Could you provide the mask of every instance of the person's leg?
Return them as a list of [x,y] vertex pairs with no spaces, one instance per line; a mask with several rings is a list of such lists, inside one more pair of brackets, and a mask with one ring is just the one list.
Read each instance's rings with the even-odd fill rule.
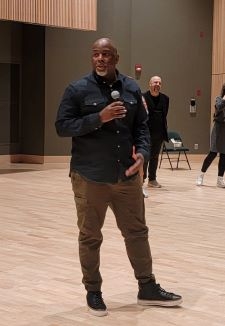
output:
[[210,151],[204,160],[202,165],[201,172],[204,173],[205,173],[215,158],[216,158],[217,154],[216,152],[212,152]]
[[102,281],[101,275],[99,270],[100,262],[100,247],[103,239],[101,231],[104,221],[107,208],[109,203],[110,193],[109,187],[105,184],[100,184],[88,181],[81,177],[78,173],[72,172],[71,175],[71,179],[75,202],[77,210],[77,215],[78,219],[77,223],[79,228],[79,255],[83,277],[82,281],[88,294],[86,296],[88,308],[91,314],[101,317],[107,315],[107,308],[102,297],[101,287]]
[[144,186],[145,179],[147,178],[147,173],[148,161],[144,161],[143,167],[140,170],[140,175],[143,181],[142,190],[142,191],[144,198],[148,198],[149,196],[149,195]]
[[87,291],[100,291],[102,282],[102,280],[99,269],[100,261],[100,247],[103,239],[101,231],[104,222],[105,216],[109,201],[109,190],[107,185],[87,181],[75,172],[71,172],[71,179],[78,219],[77,224],[79,228],[79,255],[83,277],[82,281]]
[[143,166],[143,183],[147,177],[148,164],[149,162],[145,160]]
[[152,271],[152,259],[148,237],[148,227],[146,226],[145,215],[144,202],[141,189],[142,181],[140,177],[136,175],[136,177],[126,182],[122,182],[112,187],[113,189],[113,193],[112,202],[110,206],[112,209],[116,217],[117,224],[124,238],[128,257],[133,268],[135,276],[138,281],[139,288],[138,295],[138,304],[143,305],[178,306],[182,301],[182,297],[173,293],[168,292],[161,288],[159,284],[156,284],[155,277]]
[[225,183],[223,178],[225,169],[225,154],[221,153],[220,153],[218,165],[218,171],[217,186],[221,188],[225,188]]
[[224,176],[225,168],[225,154],[221,153],[220,153],[219,157],[218,168],[218,176],[222,177]]
[[[154,188],[154,181],[156,181],[156,173],[158,165],[159,156],[163,140],[161,139],[163,138],[153,138],[151,141],[150,156],[148,168],[148,172],[149,186],[151,186],[151,183]],[[161,186],[159,185],[158,185],[159,187]],[[157,187],[157,184],[156,185]]]
[[113,193],[112,200],[110,206],[116,218],[117,224],[125,240],[125,243],[128,256],[134,271],[135,276],[139,282],[147,282],[152,279],[155,280],[154,276],[152,273],[152,260],[150,248],[148,240],[148,228],[145,221],[145,211],[142,190],[142,183],[139,175],[127,181],[112,185]]
[[201,171],[197,178],[196,183],[197,186],[202,186],[203,184],[204,175],[207,170],[215,158],[216,158],[217,154],[216,152],[211,152],[211,150],[205,158],[202,165]]

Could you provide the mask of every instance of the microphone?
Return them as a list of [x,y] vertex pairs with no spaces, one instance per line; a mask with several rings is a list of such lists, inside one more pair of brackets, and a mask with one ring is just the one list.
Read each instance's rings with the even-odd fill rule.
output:
[[[119,101],[120,101],[124,103],[124,101],[122,100],[120,96],[120,92],[116,90],[114,90],[111,92],[111,96],[114,102]],[[114,119],[115,121],[116,123],[118,120],[118,118]],[[125,113],[124,116],[122,117],[125,117]]]
[[120,99],[120,95],[119,91],[115,90],[111,92],[111,96],[114,101],[119,101]]

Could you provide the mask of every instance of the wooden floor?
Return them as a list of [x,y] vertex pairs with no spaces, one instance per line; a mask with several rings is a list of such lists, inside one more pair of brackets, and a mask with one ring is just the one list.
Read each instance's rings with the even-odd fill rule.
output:
[[133,326],[162,326],[166,325],[189,326],[225,326],[225,189],[216,188],[217,162],[210,167],[205,179],[205,187],[195,187],[195,180],[202,161],[191,158],[192,171],[186,169],[185,161],[181,163],[181,169],[172,171],[168,168],[166,161],[158,172],[158,180],[164,187],[160,189],[151,189],[149,198],[145,200],[147,224],[150,228],[150,240],[156,277],[161,286],[171,291],[182,294],[184,301],[181,308],[140,307],[136,304],[137,284],[125,252],[124,243],[116,226],[113,214],[108,211],[103,231],[104,235],[101,260],[101,269],[104,281],[103,290],[104,298],[109,310],[109,316],[101,318],[90,316],[86,311],[85,292],[81,283],[81,275],[78,257],[76,217],[67,164],[54,164],[36,165],[0,163],[0,326],[7,326],[116,326],[124,325]]

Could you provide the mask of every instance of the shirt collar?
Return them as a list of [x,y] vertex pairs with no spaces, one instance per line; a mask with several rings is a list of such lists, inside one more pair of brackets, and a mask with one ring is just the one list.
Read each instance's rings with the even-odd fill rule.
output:
[[104,78],[104,77],[97,75],[97,74],[94,70],[93,73],[94,79],[96,80],[99,85],[108,85],[112,87],[113,86],[121,86],[122,84],[122,82],[120,74],[118,70],[116,68],[116,80],[111,84],[108,83]]

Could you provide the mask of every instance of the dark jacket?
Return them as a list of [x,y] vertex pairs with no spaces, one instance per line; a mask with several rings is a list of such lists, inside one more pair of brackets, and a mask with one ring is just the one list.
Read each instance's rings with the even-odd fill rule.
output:
[[[145,158],[149,156],[149,133],[147,123],[147,114],[142,102],[142,97],[140,89],[134,80],[128,77],[118,73],[117,80],[110,86],[105,83],[102,78],[97,77],[95,73],[91,73],[77,82],[72,82],[66,89],[59,108],[55,125],[58,135],[64,137],[72,137],[72,148],[71,171],[76,171],[88,179],[99,182],[108,183],[115,183],[121,180],[126,180],[125,170],[131,166],[135,161],[133,157],[133,149],[135,145],[136,153],[142,153]],[[111,93],[112,90],[118,90],[125,104],[127,110],[126,117],[122,119],[116,119],[103,124],[101,123],[99,113],[105,107],[112,102]]]
[[[211,143],[210,149],[213,153],[214,152],[225,154],[225,122],[222,122],[214,121],[214,125],[212,129],[211,136]],[[215,107],[215,112],[217,115],[219,114],[223,115],[225,111],[225,101],[221,96],[217,96],[216,98]]]
[[150,91],[146,91],[148,92],[143,93],[147,106],[148,110],[148,124],[151,138],[158,137],[162,137],[162,140],[168,141],[167,126],[167,117],[169,106],[169,97],[163,93],[159,93],[159,99],[157,105],[155,103],[152,99],[152,97]]

